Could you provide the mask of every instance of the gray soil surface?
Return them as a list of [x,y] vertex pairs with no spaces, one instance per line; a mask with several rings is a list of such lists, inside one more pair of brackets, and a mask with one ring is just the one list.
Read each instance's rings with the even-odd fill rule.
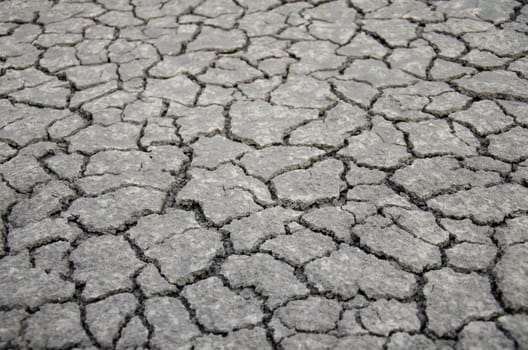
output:
[[0,349],[267,349],[290,350],[348,349],[528,349],[528,5],[525,0],[309,0],[13,0],[0,3]]

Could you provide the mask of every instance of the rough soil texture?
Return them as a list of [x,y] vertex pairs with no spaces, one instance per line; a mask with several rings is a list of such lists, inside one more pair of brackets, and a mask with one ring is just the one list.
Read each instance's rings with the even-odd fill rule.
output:
[[239,0],[16,0],[0,2],[0,348],[11,349],[442,349],[528,349],[528,5],[525,0],[337,0],[333,1]]

